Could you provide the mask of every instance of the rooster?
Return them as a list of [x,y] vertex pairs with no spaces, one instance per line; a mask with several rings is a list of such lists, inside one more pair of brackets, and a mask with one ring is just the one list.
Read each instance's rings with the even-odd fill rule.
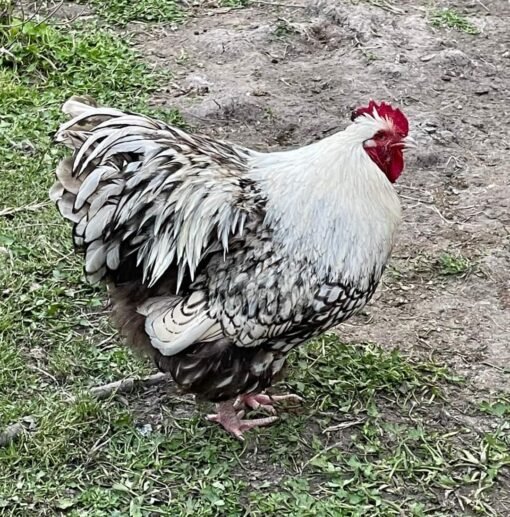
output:
[[[143,351],[185,391],[216,404],[217,413],[207,417],[241,439],[244,431],[276,421],[274,404],[295,395],[269,396],[264,392],[281,374],[290,350],[356,314],[372,298],[390,255],[401,216],[400,202],[392,185],[404,170],[404,149],[413,146],[405,114],[388,104],[372,102],[354,111],[351,124],[343,131],[295,150],[265,153],[190,133],[148,117],[99,106],[89,97],[72,97],[62,108],[73,119],[61,126],[54,138],[74,151],[59,163],[50,196],[64,218],[72,223],[75,248],[84,254],[85,274],[90,283],[105,282],[111,299],[113,321],[128,344]],[[273,415],[252,420],[244,418],[244,409],[266,408]]]

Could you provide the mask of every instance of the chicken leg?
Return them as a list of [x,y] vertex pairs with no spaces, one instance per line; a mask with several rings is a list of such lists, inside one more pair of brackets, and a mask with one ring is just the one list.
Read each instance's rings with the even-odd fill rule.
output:
[[[274,405],[279,402],[289,400],[296,402],[303,402],[302,398],[295,394],[277,395],[270,396],[263,393],[243,394],[233,401],[228,401],[217,404],[217,413],[206,416],[208,420],[220,424],[229,432],[239,439],[243,441],[243,432],[256,427],[260,427],[269,425],[273,423],[278,419]],[[269,417],[254,419],[253,420],[243,419],[245,412],[242,408],[246,407],[255,410],[261,409],[267,411],[273,415]]]
[[235,405],[235,401],[231,400],[217,404],[217,413],[206,416],[209,421],[215,422],[223,426],[223,428],[240,440],[244,440],[243,436],[243,432],[253,428],[270,425],[276,421],[278,417],[274,416],[249,420],[243,419],[245,412],[243,411],[238,411]]

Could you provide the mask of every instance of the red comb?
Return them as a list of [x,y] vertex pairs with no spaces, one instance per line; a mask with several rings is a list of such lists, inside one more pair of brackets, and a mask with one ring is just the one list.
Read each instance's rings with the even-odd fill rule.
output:
[[361,115],[366,114],[373,115],[375,110],[379,116],[391,120],[398,132],[404,134],[402,135],[407,136],[409,129],[409,124],[407,119],[403,113],[397,108],[395,108],[389,104],[382,102],[379,104],[372,100],[370,100],[368,107],[361,107],[355,110],[352,115],[351,120],[354,120]]

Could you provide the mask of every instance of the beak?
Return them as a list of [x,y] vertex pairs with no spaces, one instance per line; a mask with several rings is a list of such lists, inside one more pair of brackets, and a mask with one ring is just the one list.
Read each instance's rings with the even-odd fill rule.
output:
[[415,140],[410,136],[408,136],[403,139],[404,147],[404,149],[413,149],[417,148],[417,144]]

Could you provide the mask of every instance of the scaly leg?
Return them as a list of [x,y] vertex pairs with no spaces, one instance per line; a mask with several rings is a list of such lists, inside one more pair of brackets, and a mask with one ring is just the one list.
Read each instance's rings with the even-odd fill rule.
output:
[[276,410],[274,406],[276,403],[284,401],[290,401],[298,403],[303,402],[303,399],[297,395],[293,394],[279,395],[273,395],[271,396],[263,393],[254,394],[247,394],[239,396],[234,405],[237,410],[244,406],[254,410],[262,409],[272,414],[276,414]]
[[232,434],[238,439],[243,440],[243,432],[256,427],[266,426],[271,424],[279,418],[275,416],[250,420],[243,420],[244,411],[238,411],[234,406],[234,401],[228,401],[217,404],[217,413],[206,416],[209,421],[215,422],[223,426],[223,428]]

